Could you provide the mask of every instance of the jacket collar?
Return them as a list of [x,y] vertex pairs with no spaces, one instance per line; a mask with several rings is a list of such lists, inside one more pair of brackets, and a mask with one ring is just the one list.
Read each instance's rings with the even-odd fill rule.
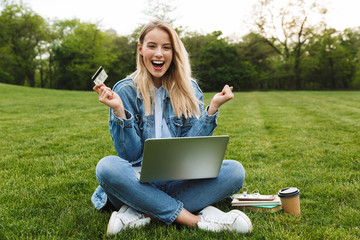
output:
[[[169,98],[169,94],[167,90],[165,89],[164,99]],[[130,79],[134,80],[135,76],[136,76],[136,72],[132,73],[129,77]],[[137,97],[141,100],[143,100],[143,97],[141,93],[139,92]]]

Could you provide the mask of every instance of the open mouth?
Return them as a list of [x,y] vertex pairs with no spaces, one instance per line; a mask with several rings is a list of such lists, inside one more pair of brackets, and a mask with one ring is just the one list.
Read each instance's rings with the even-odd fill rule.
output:
[[163,65],[164,67],[165,62],[163,61],[152,61],[152,64],[155,69],[162,69]]

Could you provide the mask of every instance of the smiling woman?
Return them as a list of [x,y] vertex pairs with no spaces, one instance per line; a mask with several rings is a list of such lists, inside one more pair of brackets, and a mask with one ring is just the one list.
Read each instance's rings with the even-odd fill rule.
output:
[[134,79],[137,89],[142,95],[146,114],[150,114],[153,108],[155,92],[153,85],[157,88],[162,86],[167,90],[172,101],[172,106],[176,116],[179,118],[183,115],[186,119],[192,115],[199,117],[200,112],[198,106],[198,101],[195,96],[193,91],[193,87],[191,83],[191,71],[188,54],[182,42],[173,28],[168,24],[162,21],[154,21],[143,28],[139,38],[137,60],[137,73]]
[[[188,54],[176,31],[166,22],[159,20],[155,20],[146,25],[140,33],[137,56],[137,70],[131,75],[116,84],[112,90],[103,84],[98,84],[93,88],[99,95],[99,101],[110,107],[109,128],[118,156],[109,156],[101,159],[96,168],[96,175],[100,185],[95,191],[92,198],[95,207],[101,209],[107,204],[118,210],[113,212],[109,221],[107,233],[111,235],[116,234],[127,228],[142,226],[150,222],[150,218],[157,219],[167,224],[177,223],[212,231],[227,230],[244,233],[252,232],[252,224],[249,218],[239,210],[233,210],[227,213],[209,205],[215,203],[239,191],[242,187],[245,175],[244,169],[240,162],[232,160],[223,160],[217,178],[185,179],[173,181],[160,181],[140,183],[134,169],[141,167],[145,141],[150,138],[165,138],[207,136],[212,134],[217,125],[218,108],[225,103],[233,98],[232,87],[226,85],[221,92],[214,96],[209,106],[203,109],[203,95],[198,85],[191,77],[191,71]],[[193,154],[193,161],[198,160]]]
[[159,28],[155,28],[146,35],[142,42],[138,43],[138,50],[143,62],[148,70],[152,76],[155,87],[159,88],[162,84],[161,81],[161,77],[166,73],[169,68],[172,61],[172,57],[173,53],[171,41],[169,34],[165,31]]

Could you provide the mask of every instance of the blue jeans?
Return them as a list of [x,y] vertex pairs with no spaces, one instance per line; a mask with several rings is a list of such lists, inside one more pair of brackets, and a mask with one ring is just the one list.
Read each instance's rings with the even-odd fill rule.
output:
[[243,166],[239,162],[232,160],[224,160],[217,178],[188,180],[163,181],[144,183],[140,183],[132,166],[128,161],[124,160],[117,156],[109,156],[100,160],[96,168],[96,175],[99,183],[106,193],[113,206],[118,209],[125,204],[139,211],[150,215],[170,225],[177,217],[183,208],[191,212],[198,211],[227,197],[237,192],[242,188],[245,176],[245,172]]

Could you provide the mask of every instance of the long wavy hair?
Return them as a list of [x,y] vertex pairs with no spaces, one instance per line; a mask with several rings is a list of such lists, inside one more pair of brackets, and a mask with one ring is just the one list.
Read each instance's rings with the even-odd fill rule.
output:
[[[143,46],[145,35],[152,30],[157,28],[163,30],[168,33],[171,41],[173,53],[172,63],[170,64],[169,68],[162,78],[162,85],[168,92],[175,115],[179,118],[182,116],[188,118],[193,116],[198,118],[200,116],[200,112],[198,100],[195,95],[195,91],[192,85],[191,78],[191,69],[188,54],[183,44],[175,30],[167,23],[161,20],[155,20],[144,26],[139,37],[139,44]],[[145,115],[150,115],[154,109],[154,100],[155,92],[152,77],[145,65],[143,58],[138,51],[137,54],[137,66],[136,75],[134,79],[138,94],[141,93],[143,100],[145,111]]]

